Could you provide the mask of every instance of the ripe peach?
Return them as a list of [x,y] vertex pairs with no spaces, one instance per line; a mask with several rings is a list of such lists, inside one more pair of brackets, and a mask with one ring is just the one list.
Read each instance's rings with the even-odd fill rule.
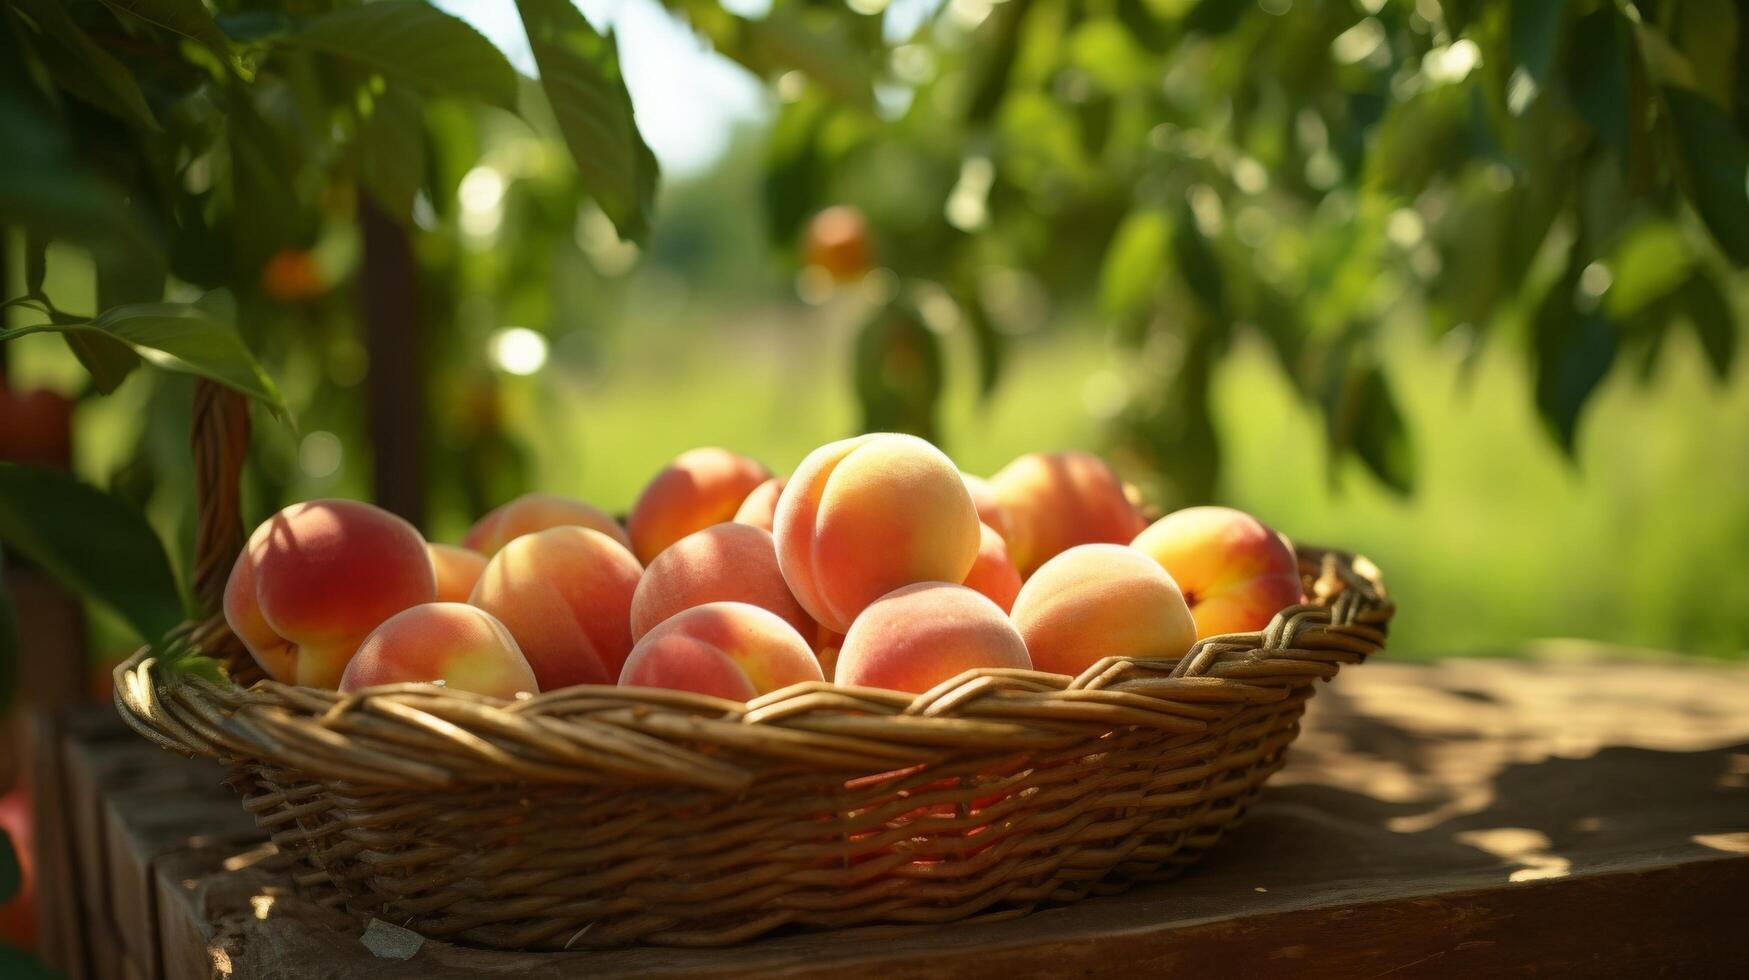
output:
[[963,479],[971,496],[981,522],[994,530],[1006,540],[1009,532],[1009,521],[989,481],[981,477],[965,474]]
[[427,547],[436,577],[437,601],[462,603],[467,601],[487,563],[487,557],[471,549],[444,544],[430,543]]
[[613,684],[631,647],[630,606],[642,569],[634,557],[619,542],[600,532],[576,526],[561,526],[514,538],[489,561],[469,601],[493,615],[507,627],[530,664],[543,692],[577,684]]
[[228,625],[271,678],[282,682],[333,688],[364,637],[393,614],[436,598],[435,574],[421,534],[405,520],[369,504],[347,500],[319,500],[291,505],[261,524],[251,535],[230,574],[223,603]]
[[809,222],[803,245],[803,259],[807,265],[824,270],[835,282],[849,282],[861,278],[870,268],[872,258],[867,221],[861,209],[848,205],[836,205],[819,211]]
[[756,527],[735,523],[722,523],[692,533],[667,548],[649,564],[637,586],[631,608],[631,633],[635,642],[665,620],[686,609],[714,601],[738,601],[758,606],[779,615],[799,633],[811,637],[817,627],[793,596],[778,567],[772,535]]
[[776,505],[786,481],[785,477],[772,477],[754,488],[743,501],[732,518],[735,523],[748,524],[771,532]]
[[263,291],[272,298],[285,303],[295,303],[317,298],[327,291],[329,283],[312,252],[293,248],[285,248],[271,256],[261,270],[259,280]]
[[895,434],[870,434],[830,443],[811,452],[791,476],[778,502],[773,529],[782,573],[805,610],[827,628],[844,633],[860,611],[876,599],[901,586],[920,581],[962,582],[976,558],[980,538],[975,507],[956,467],[942,452],[921,438]]
[[684,690],[742,701],[800,682],[824,679],[819,664],[804,638],[788,623],[766,609],[740,602],[711,602],[685,610],[657,626],[636,643],[618,679],[621,685]]
[[1033,664],[1021,635],[995,602],[967,587],[940,582],[924,582],[901,587],[868,606],[850,627],[836,661],[835,682],[849,686],[865,686],[920,693],[969,669],[988,667],[1028,668]]
[[528,493],[498,507],[478,520],[463,539],[463,546],[490,557],[516,537],[560,526],[579,526],[602,532],[630,550],[631,540],[615,518],[584,502],[552,494]]
[[1122,482],[1102,459],[1084,451],[1032,453],[1016,458],[990,479],[991,487],[1008,521],[1006,537],[1010,557],[1024,576],[1028,576],[1048,559],[1072,546],[1089,543],[1127,544],[1147,524],[1127,497]]
[[1201,506],[1179,510],[1160,519],[1136,537],[1131,546],[1157,561],[1179,583],[1196,623],[1198,638],[1233,632],[1246,632],[1264,629],[1279,610],[1303,600],[1296,556],[1285,538],[1249,514],[1227,507]]
[[50,390],[10,391],[0,375],[0,460],[67,469],[70,463],[73,402],[65,396]]
[[1105,656],[1182,657],[1195,640],[1195,625],[1180,590],[1170,575],[1144,554],[1122,545],[1100,543],[1074,546],[1043,564],[1020,590],[1011,615],[1039,670],[1075,675]]
[[844,634],[833,631],[816,624],[813,642],[813,647],[826,681],[834,681],[836,663],[845,638]]
[[963,584],[988,597],[1006,612],[1010,611],[1023,582],[1018,571],[1008,557],[1007,548],[1001,535],[987,524],[980,524],[981,541],[977,557]]
[[645,486],[626,521],[633,550],[640,561],[648,563],[679,538],[715,524],[730,521],[750,493],[772,475],[763,465],[751,459],[721,448],[705,447],[680,454]]
[[348,692],[385,684],[441,681],[446,687],[506,699],[512,698],[519,692],[538,692],[535,674],[508,629],[486,611],[460,602],[434,602],[410,608],[394,615],[367,636],[343,674],[338,688]]

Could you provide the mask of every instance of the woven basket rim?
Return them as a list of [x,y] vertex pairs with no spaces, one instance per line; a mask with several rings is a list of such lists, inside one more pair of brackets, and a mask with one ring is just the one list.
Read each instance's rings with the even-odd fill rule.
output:
[[[958,754],[1050,745],[1096,726],[1147,726],[1178,734],[1196,734],[1235,705],[1267,703],[1382,648],[1393,604],[1372,562],[1339,550],[1299,548],[1309,602],[1283,609],[1263,631],[1206,637],[1181,658],[1107,657],[1074,677],[1033,670],[977,668],[919,694],[808,681],[742,703],[679,691],[598,685],[577,686],[506,700],[423,684],[387,685],[350,693],[258,680],[246,685],[164,672],[146,647],[115,669],[115,704],[131,727],[166,749],[227,760],[256,759],[294,767],[318,777],[381,786],[447,788],[478,783],[598,781],[616,785],[681,784],[737,793],[772,766],[881,773]],[[220,615],[182,626],[180,636],[197,647],[239,647]]]

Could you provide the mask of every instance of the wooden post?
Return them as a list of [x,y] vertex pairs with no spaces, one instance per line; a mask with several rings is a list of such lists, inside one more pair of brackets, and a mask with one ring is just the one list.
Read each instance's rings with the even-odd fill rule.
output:
[[366,385],[368,429],[373,449],[374,491],[378,504],[422,527],[426,510],[426,479],[423,441],[427,408],[425,331],[419,297],[416,266],[407,229],[368,194],[360,192],[359,217],[363,240],[362,303],[369,368]]

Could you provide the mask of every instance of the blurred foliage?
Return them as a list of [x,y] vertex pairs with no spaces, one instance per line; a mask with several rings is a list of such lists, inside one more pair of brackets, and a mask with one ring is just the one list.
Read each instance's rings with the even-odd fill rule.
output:
[[[1231,3],[1218,0],[1008,0],[950,3],[880,53],[872,106],[843,98],[844,80],[785,75],[769,160],[767,215],[777,243],[793,242],[806,215],[833,202],[857,203],[878,230],[883,260],[905,280],[939,282],[965,312],[964,325],[990,318],[996,330],[967,330],[985,361],[1000,368],[1004,313],[1042,296],[1061,307],[1093,306],[1132,353],[1109,422],[1116,447],[1127,463],[1158,475],[1166,499],[1208,499],[1220,470],[1208,379],[1242,333],[1261,338],[1324,420],[1333,453],[1355,455],[1387,485],[1407,492],[1416,477],[1415,454],[1376,345],[1381,322],[1406,307],[1474,353],[1490,341],[1520,344],[1533,365],[1534,401],[1553,439],[1570,453],[1586,402],[1613,369],[1653,362],[1673,329],[1696,330],[1721,380],[1728,374],[1740,333],[1728,286],[1749,258],[1748,74],[1741,69],[1740,32],[1748,5],[1713,0],[1474,2],[1391,0]],[[840,9],[837,36],[865,39],[879,19]],[[747,42],[700,14],[694,21],[723,46]],[[777,13],[821,19],[826,5],[776,4]],[[856,348],[864,360],[888,356],[871,341]],[[933,399],[929,385],[911,385],[912,398]],[[890,405],[868,416],[901,417]]]
[[[42,333],[59,334],[88,373],[90,393],[113,394],[144,364],[225,384],[284,417],[288,400],[322,428],[356,436],[362,427],[354,400],[331,397],[367,378],[357,296],[372,279],[360,231],[373,207],[425,251],[424,327],[450,337],[464,293],[455,281],[458,190],[482,153],[509,150],[548,178],[519,186],[514,204],[533,210],[501,275],[531,277],[547,265],[554,238],[571,238],[581,204],[592,200],[612,242],[646,236],[658,166],[634,125],[614,43],[563,0],[525,0],[517,6],[541,70],[539,83],[520,76],[501,52],[465,22],[425,3],[222,0],[7,0],[0,19],[0,211],[8,246],[22,245],[23,292],[6,298],[0,342]],[[145,636],[157,635],[180,616],[180,602],[155,537],[124,555],[92,546],[91,534],[135,530],[122,517],[165,497],[178,503],[179,551],[186,553],[193,497],[185,462],[189,405],[187,384],[165,375],[150,378],[139,448],[109,475],[107,491],[76,485],[56,493],[53,473],[17,470],[0,489],[5,541],[91,598],[108,602]],[[493,420],[492,394],[477,376],[459,383],[461,419],[438,419],[464,473],[444,483],[466,487],[475,506],[505,493],[484,474],[518,475]],[[293,428],[258,427],[249,484],[260,506],[278,503],[295,458],[312,450]],[[51,255],[66,260],[89,261],[95,294],[74,299],[49,292]],[[476,182],[472,199],[503,196],[505,188]],[[570,147],[570,162],[556,166],[546,146]],[[440,356],[426,369],[466,374]],[[88,564],[98,554],[114,560],[107,568]]]

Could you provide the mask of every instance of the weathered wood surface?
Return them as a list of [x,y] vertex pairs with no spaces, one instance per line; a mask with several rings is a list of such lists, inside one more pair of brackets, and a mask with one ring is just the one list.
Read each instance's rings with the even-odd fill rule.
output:
[[[505,954],[427,942],[409,961],[378,959],[359,941],[360,925],[295,893],[274,855],[236,822],[236,805],[209,791],[175,790],[176,813],[148,790],[108,796],[111,827],[109,869],[111,921],[129,934],[119,944],[140,976],[448,978],[470,976],[834,976],[878,971],[895,976],[1167,975],[1232,976],[1749,975],[1749,736],[1749,667],[1466,660],[1426,667],[1378,661],[1347,672],[1320,690],[1292,760],[1244,822],[1204,864],[1180,879],[1011,920],[942,927],[783,937],[725,950],[632,949],[561,954]],[[143,744],[105,742],[146,769],[184,765]],[[156,936],[141,950],[140,922],[149,915]]]

